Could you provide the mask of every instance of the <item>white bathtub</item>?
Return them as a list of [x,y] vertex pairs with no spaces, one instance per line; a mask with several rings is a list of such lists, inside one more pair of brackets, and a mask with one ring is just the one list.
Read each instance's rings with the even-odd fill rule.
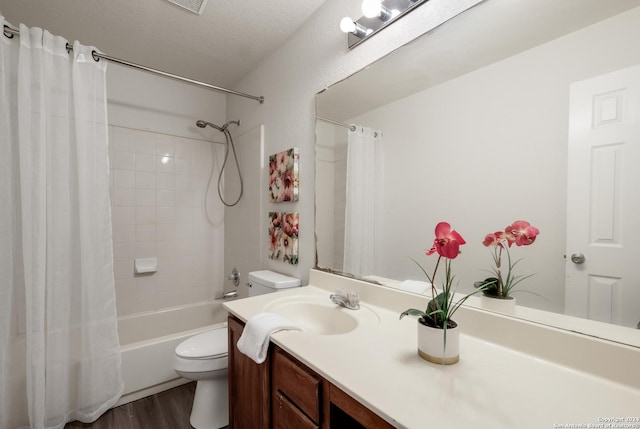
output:
[[[118,326],[122,357],[122,369],[125,388],[123,396],[116,405],[127,403],[171,388],[189,382],[176,374],[172,367],[175,348],[180,342],[191,336],[210,329],[225,326],[227,313],[222,307],[222,300],[206,302],[128,316],[118,319]],[[26,341],[24,335],[16,335],[11,344],[10,357],[11,365],[9,383],[9,427],[20,427],[28,424],[28,416],[26,398]]]
[[172,367],[175,347],[181,342],[194,335],[218,327],[226,326],[227,313],[222,307],[222,300],[212,301],[126,316],[118,319],[118,327],[122,356],[122,370],[124,382],[124,393],[117,405],[127,403],[171,388],[189,382],[176,374]]

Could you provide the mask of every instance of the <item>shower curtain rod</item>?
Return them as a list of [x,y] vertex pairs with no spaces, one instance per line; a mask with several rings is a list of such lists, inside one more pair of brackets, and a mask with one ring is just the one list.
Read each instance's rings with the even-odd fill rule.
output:
[[[102,59],[137,69],[156,74],[169,78],[189,83],[195,85],[214,90],[255,100],[262,104],[264,103],[264,96],[256,96],[216,86],[206,83],[181,76],[133,63],[128,61],[102,54],[94,50],[92,54],[94,60],[98,61]],[[5,24],[4,27],[4,35],[9,38],[20,35],[20,31]],[[73,50],[71,45],[67,43],[67,51],[71,51]]]
[[317,119],[336,125],[346,128],[351,129],[349,130],[354,131],[356,130],[356,126],[352,124],[348,124],[332,120],[324,117],[318,116],[316,116],[316,120]]

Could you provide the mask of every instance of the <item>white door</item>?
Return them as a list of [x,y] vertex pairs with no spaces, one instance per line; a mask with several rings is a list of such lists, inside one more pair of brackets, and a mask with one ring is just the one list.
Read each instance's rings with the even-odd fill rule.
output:
[[567,314],[636,328],[640,320],[640,66],[635,66],[572,84],[570,90],[567,207],[567,276],[565,309]]

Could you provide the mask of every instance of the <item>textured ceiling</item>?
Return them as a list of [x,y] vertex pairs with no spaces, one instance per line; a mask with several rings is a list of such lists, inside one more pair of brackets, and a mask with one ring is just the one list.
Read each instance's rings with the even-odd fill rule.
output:
[[209,0],[203,14],[197,15],[164,0],[0,0],[0,13],[15,26],[22,22],[31,27],[41,27],[70,41],[77,40],[86,45],[93,45],[108,55],[223,87],[232,87],[253,68],[272,53],[322,4],[325,0]]

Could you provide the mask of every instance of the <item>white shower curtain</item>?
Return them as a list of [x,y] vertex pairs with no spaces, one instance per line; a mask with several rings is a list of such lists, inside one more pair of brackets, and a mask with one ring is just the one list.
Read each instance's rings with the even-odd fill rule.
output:
[[344,271],[360,276],[373,275],[376,264],[376,246],[381,246],[381,234],[377,233],[376,221],[379,216],[379,206],[382,196],[382,133],[373,129],[357,126],[355,131],[348,130],[347,161],[347,180],[345,222]]
[[0,424],[2,429],[25,423],[19,415],[28,410],[30,428],[61,428],[70,420],[93,421],[119,399],[123,389],[115,305],[109,189],[105,62],[92,60],[92,48],[75,43],[71,54],[66,51],[66,40],[39,29],[20,25],[20,37],[0,36],[0,197],[2,204],[0,214],[2,284],[0,290]]

